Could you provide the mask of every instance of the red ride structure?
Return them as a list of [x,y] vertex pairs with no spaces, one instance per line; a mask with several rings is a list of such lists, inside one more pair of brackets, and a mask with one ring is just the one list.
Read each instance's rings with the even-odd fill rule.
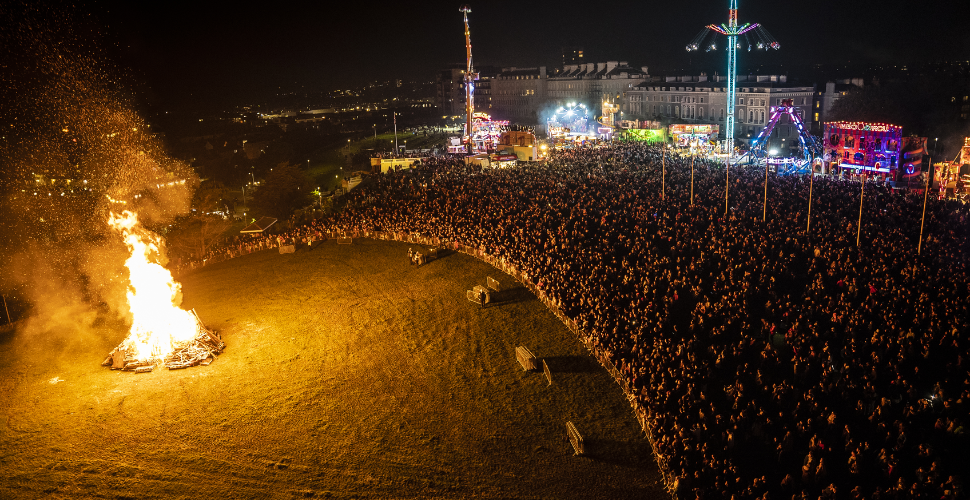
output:
[[[918,166],[902,157],[904,142],[902,135],[902,127],[893,124],[860,122],[826,122],[824,128],[824,160],[832,173],[842,172],[851,175],[867,175],[876,176],[884,180],[901,180],[904,175],[919,174]],[[900,165],[905,167],[901,175],[899,171]]]

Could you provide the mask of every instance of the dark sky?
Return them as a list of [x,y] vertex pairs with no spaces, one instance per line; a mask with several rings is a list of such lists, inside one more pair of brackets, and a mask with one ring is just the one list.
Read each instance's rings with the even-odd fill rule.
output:
[[[343,88],[379,79],[431,80],[435,69],[464,59],[464,44],[460,2],[433,0],[402,2],[343,1],[235,3],[119,2],[101,0],[77,7],[101,20],[106,39],[119,45],[124,63],[159,103],[174,103],[188,99],[252,99],[279,90]],[[683,49],[706,24],[726,22],[727,0],[657,1],[542,1],[497,1],[473,3],[470,18],[476,65],[508,66],[558,65],[563,44],[584,47],[588,61],[625,60],[636,66],[650,66],[652,75],[689,67],[695,70],[723,66],[724,53],[689,54]],[[818,0],[740,0],[740,22],[761,22],[781,44],[780,52],[741,54],[740,63],[787,64],[865,62],[890,64],[970,58],[970,35],[967,30],[970,3],[964,0],[924,1]]]

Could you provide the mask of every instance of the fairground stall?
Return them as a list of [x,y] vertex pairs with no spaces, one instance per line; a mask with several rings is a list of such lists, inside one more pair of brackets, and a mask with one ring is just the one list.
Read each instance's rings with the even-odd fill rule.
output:
[[475,155],[465,156],[465,163],[468,165],[476,165],[480,167],[497,168],[511,168],[516,166],[518,158],[513,154],[496,154],[480,153]]
[[897,180],[901,174],[899,170],[902,141],[902,127],[890,124],[858,122],[827,122],[824,126],[824,142],[823,165],[828,172],[855,175],[867,174],[876,176],[882,180]]
[[707,152],[711,151],[716,147],[719,131],[719,126],[712,124],[673,124],[669,126],[669,130],[672,143],[675,147],[689,148],[697,152]]
[[665,127],[658,121],[628,120],[616,120],[616,132],[614,138],[616,140],[634,142],[661,143],[665,141],[667,136]]
[[545,151],[540,148],[532,130],[523,128],[518,130],[507,130],[500,135],[495,151],[500,154],[515,155],[519,161],[537,161],[543,158]]
[[661,128],[657,129],[647,129],[632,128],[628,129],[621,129],[621,132],[617,135],[617,139],[625,141],[636,142],[645,142],[649,144],[658,143],[664,143],[666,135],[665,130]]
[[450,154],[464,154],[467,150],[466,144],[462,143],[462,138],[457,136],[453,136],[448,138],[446,145],[447,145],[447,152]]
[[477,112],[473,114],[471,139],[474,141],[476,151],[494,151],[503,130],[508,127],[509,122],[505,120],[494,120],[487,113]]
[[952,197],[967,201],[970,190],[970,137],[966,137],[959,153],[953,161],[943,161],[934,164],[934,183],[937,187],[940,199]]

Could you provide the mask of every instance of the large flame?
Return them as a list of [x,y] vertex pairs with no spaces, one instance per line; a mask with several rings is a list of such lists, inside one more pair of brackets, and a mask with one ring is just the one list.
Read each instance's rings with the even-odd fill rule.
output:
[[174,280],[170,272],[157,262],[159,258],[159,236],[139,226],[136,213],[125,211],[120,215],[110,213],[109,222],[110,226],[120,232],[131,254],[125,264],[129,271],[129,281],[127,299],[132,317],[132,324],[129,335],[123,343],[139,361],[158,361],[175,351],[176,343],[191,341],[198,333],[198,320],[193,314],[178,307],[181,302],[181,285]]

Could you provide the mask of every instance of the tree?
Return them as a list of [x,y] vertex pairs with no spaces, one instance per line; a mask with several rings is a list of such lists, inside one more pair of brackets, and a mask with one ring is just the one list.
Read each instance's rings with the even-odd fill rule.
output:
[[295,161],[296,153],[292,145],[281,140],[273,140],[265,149],[264,153],[252,163],[255,168],[257,177],[264,177],[279,164],[287,162]]
[[263,214],[282,219],[287,218],[296,210],[310,204],[312,200],[312,192],[314,188],[312,182],[303,171],[287,162],[279,164],[268,172],[263,182],[253,194],[253,203],[257,211]]
[[226,210],[230,191],[219,181],[204,181],[197,188],[192,202],[193,213],[177,220],[168,234],[167,239],[170,247],[178,252],[201,256],[225,238],[225,234],[231,225],[231,220],[225,215],[218,213]]
[[834,102],[826,121],[858,121],[895,124],[904,127],[904,133],[925,136],[941,136],[958,122],[957,108],[951,104],[952,96],[958,95],[961,91],[958,79],[923,76],[879,82],[878,80],[868,86],[851,90]]
[[902,125],[904,118],[903,108],[894,92],[886,87],[870,85],[866,87],[852,89],[833,103],[827,119],[831,121],[853,121],[887,123]]

